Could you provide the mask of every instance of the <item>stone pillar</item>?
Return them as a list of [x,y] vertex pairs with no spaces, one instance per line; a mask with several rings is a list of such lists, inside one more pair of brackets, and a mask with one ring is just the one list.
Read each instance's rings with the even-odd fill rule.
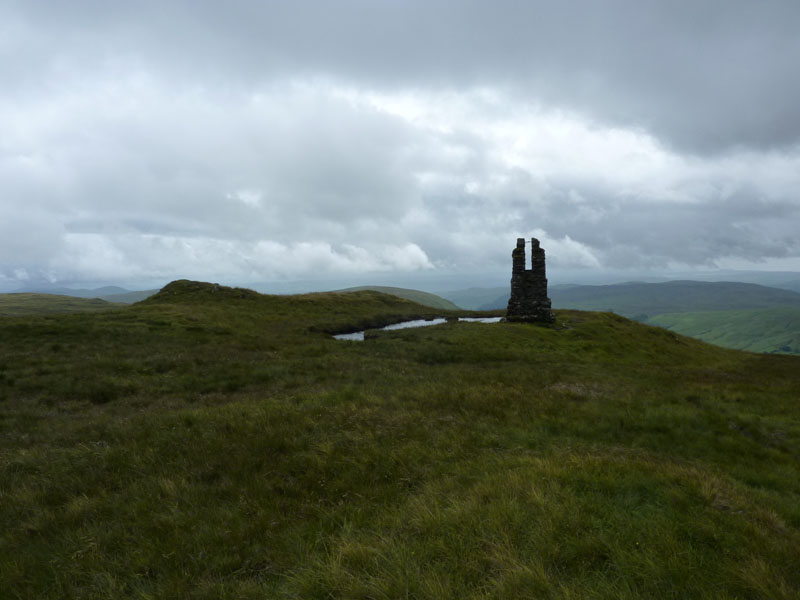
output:
[[531,238],[531,269],[525,270],[524,238],[518,238],[516,247],[512,253],[512,267],[511,290],[506,317],[508,321],[537,322],[552,322],[554,318],[551,309],[551,302],[547,295],[547,284],[545,260],[545,252],[536,238]]
[[521,273],[525,271],[526,262],[525,257],[525,242],[524,238],[518,238],[516,247],[512,252],[512,273]]

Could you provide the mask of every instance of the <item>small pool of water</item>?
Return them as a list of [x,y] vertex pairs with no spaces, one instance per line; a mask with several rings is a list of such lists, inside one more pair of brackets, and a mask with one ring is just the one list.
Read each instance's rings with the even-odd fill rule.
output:
[[[406,321],[393,324],[377,329],[378,331],[395,330],[407,328],[422,327],[440,324],[447,322],[445,318],[436,318],[427,320],[422,319]],[[365,330],[356,332],[334,335],[333,337],[338,340],[364,341]],[[462,317],[457,320],[465,322],[496,323],[500,321],[503,317]]]

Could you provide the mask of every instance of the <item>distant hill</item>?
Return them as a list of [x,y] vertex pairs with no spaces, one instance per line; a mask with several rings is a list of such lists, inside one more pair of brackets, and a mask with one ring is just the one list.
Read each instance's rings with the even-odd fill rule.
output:
[[726,282],[672,281],[661,283],[628,283],[606,286],[581,286],[564,289],[554,289],[551,295],[555,307],[594,310],[612,310],[617,313],[643,320],[652,316],[672,312],[685,312],[769,308],[779,306],[800,306],[800,294],[793,291],[746,283]]
[[506,308],[509,289],[507,285],[503,287],[483,288],[474,287],[466,289],[444,292],[440,292],[438,295],[452,302],[456,305],[464,309],[473,310],[480,310],[484,305],[491,304],[497,304],[497,299],[505,294],[506,296],[506,302],[501,306],[495,308]]
[[385,293],[416,302],[425,306],[447,310],[457,310],[461,307],[446,299],[431,293],[411,289],[382,286],[358,286],[335,291],[340,292],[375,291]]
[[120,293],[101,296],[99,297],[105,300],[111,302],[129,304],[141,301],[155,294],[160,290],[157,289],[151,289],[153,290],[131,291]]
[[61,295],[83,298],[102,298],[106,296],[129,293],[131,290],[117,286],[107,286],[91,289],[75,289],[63,287],[50,287],[35,286],[17,289],[14,293],[33,293],[38,294]]
[[96,311],[110,309],[121,305],[95,298],[89,299],[53,294],[21,293],[0,294],[0,317],[30,315]]
[[648,320],[649,324],[657,325],[720,346],[757,352],[774,352],[800,354],[800,307],[777,307],[773,308],[744,310],[673,313],[657,315]]
[[[671,281],[659,283],[632,282],[610,285],[568,285],[550,286],[549,293],[554,308],[609,311],[650,324],[666,327],[680,333],[725,347],[761,352],[800,353],[800,292],[748,283],[729,282]],[[483,288],[483,296],[498,291],[502,292],[491,301],[475,307],[482,310],[504,309],[508,301],[508,290],[504,288]],[[476,299],[481,298],[481,291],[473,290],[470,297]]]
[[779,287],[784,289],[791,290],[796,292],[800,292],[800,279],[789,281],[782,283]]
[[[510,287],[508,285],[499,287],[483,288],[478,287],[444,292],[440,292],[439,295],[453,302],[464,309],[475,310],[491,310],[506,309],[509,297]],[[549,286],[550,297],[559,291],[579,287],[583,287],[576,284],[559,284]]]
[[72,297],[77,298],[99,298],[114,303],[131,304],[142,300],[158,292],[158,289],[137,291],[133,291],[117,286],[105,286],[100,288],[88,289],[76,289],[61,287],[37,288],[22,288],[12,293],[22,293],[44,295],[55,295]]
[[[555,308],[610,311],[642,321],[656,315],[667,313],[768,308],[779,306],[800,306],[800,293],[788,290],[746,283],[728,282],[672,281],[660,283],[649,283],[633,282],[610,285],[552,286],[548,292]],[[480,307],[485,310],[504,308],[508,300],[508,290],[503,295]]]

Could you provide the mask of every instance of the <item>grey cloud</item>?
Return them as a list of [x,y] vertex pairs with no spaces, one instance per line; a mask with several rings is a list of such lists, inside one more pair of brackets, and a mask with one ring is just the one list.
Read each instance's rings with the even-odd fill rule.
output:
[[[156,272],[181,269],[180,257],[190,264],[192,255],[180,252],[182,238],[191,246],[217,253],[220,272],[228,260],[232,271],[244,273],[229,248],[248,254],[248,245],[273,239],[275,251],[303,262],[302,242],[321,244],[314,254],[334,268],[362,269],[367,264],[414,268],[427,265],[424,254],[406,251],[408,236],[391,227],[379,231],[380,222],[397,222],[417,197],[413,172],[414,154],[403,150],[416,142],[407,124],[379,112],[358,107],[323,90],[296,89],[291,85],[254,94],[203,94],[175,99],[150,80],[129,90],[122,81],[108,89],[103,81],[73,104],[57,97],[4,114],[7,121],[28,121],[0,152],[0,185],[2,189],[3,242],[0,246],[0,271],[7,274],[24,267],[44,278],[54,264],[78,278],[81,268],[93,270],[87,255],[96,257],[96,267],[105,277],[114,270],[140,276],[140,270],[127,268],[125,261],[146,265],[147,253],[130,251],[136,235],[165,241],[149,243]],[[386,257],[377,261],[350,249],[380,239],[374,255]],[[33,125],[54,111],[64,116],[42,128]],[[103,253],[129,259],[101,263]],[[158,261],[157,252],[164,252],[175,260]],[[136,101],[125,107],[130,90]],[[113,108],[102,106],[102,100],[110,101]],[[324,244],[335,244],[329,252]]]
[[552,189],[546,201],[546,211],[529,211],[529,219],[540,223],[554,237],[568,235],[590,247],[605,264],[626,268],[665,268],[676,263],[692,266],[714,266],[721,257],[759,260],[795,255],[800,251],[800,244],[795,225],[800,217],[800,204],[791,199],[757,200],[753,190],[742,190],[732,197],[722,198],[712,196],[697,198],[693,202],[677,203],[645,199],[621,199],[609,191],[596,187],[581,190],[595,210],[588,215],[570,198],[569,189]]
[[465,88],[477,86],[502,87],[526,99],[573,108],[605,122],[644,128],[677,148],[703,153],[745,146],[763,148],[792,146],[800,141],[800,79],[795,76],[800,50],[800,5],[792,0],[716,0],[697,3],[618,0],[603,2],[583,0],[566,3],[509,1],[488,3],[480,1],[372,2],[355,0],[333,3],[306,0],[290,3],[243,1],[224,3],[197,0],[182,2],[109,3],[89,1],[64,3],[16,2],[17,26],[36,32],[33,48],[9,48],[4,63],[19,64],[10,56],[28,56],[28,69],[57,76],[72,69],[112,70],[120,62],[166,73],[189,84],[200,81],[223,87],[292,76],[327,76],[390,89],[442,86]]
[[68,3],[7,1],[0,8],[0,72],[6,92],[0,99],[0,280],[21,269],[45,277],[142,277],[146,274],[263,276],[324,269],[359,272],[370,269],[506,269],[509,239],[538,232],[548,243],[555,265],[652,268],[670,265],[712,265],[722,259],[800,257],[800,243],[794,229],[800,210],[800,83],[794,72],[800,51],[800,4],[789,1],[672,3],[650,1],[502,2],[376,2],[369,0],[216,3],[204,0],[124,3],[78,0]]
[[[71,223],[81,223],[85,211],[96,219],[118,220],[145,233],[212,233],[242,237],[253,225],[252,235],[281,232],[307,216],[344,222],[366,217],[396,218],[403,209],[411,182],[403,161],[402,146],[411,143],[409,132],[395,119],[354,110],[342,101],[314,101],[312,106],[298,106],[309,99],[303,93],[293,97],[291,89],[262,98],[263,106],[253,106],[247,96],[228,98],[210,95],[170,108],[170,97],[158,90],[140,91],[139,106],[100,120],[93,115],[96,99],[91,98],[36,142],[34,160],[41,163],[41,172],[6,172],[6,194],[13,187],[18,198],[43,197]],[[260,197],[251,207],[233,197],[240,190],[251,190]],[[46,113],[59,108],[48,104],[40,111]]]

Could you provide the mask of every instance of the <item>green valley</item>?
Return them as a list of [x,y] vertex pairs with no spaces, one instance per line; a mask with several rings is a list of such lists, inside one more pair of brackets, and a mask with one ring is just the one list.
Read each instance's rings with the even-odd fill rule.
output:
[[648,323],[667,328],[681,334],[691,336],[721,346],[757,352],[778,352],[800,354],[800,307],[790,307],[729,311],[716,311],[661,314],[648,319]]
[[[753,284],[734,282],[671,281],[660,283],[633,282],[610,285],[562,285],[552,286],[549,293],[554,307],[587,310],[609,311],[650,324],[666,327],[676,332],[726,347],[761,352],[797,353],[800,346],[800,294],[794,291]],[[500,309],[508,303],[508,291],[500,288],[473,289],[451,293],[451,298],[459,298],[465,308]],[[489,295],[493,300],[481,303]]]

